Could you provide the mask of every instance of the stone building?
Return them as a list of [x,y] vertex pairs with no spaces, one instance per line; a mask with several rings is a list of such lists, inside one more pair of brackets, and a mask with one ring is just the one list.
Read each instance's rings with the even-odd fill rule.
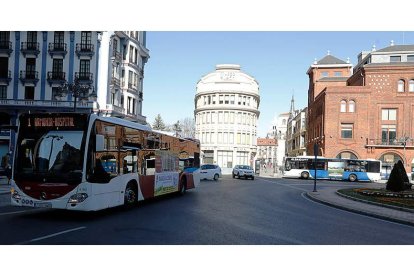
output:
[[240,65],[230,64],[220,64],[216,66],[216,70],[202,77],[197,84],[195,99],[195,110],[196,136],[201,142],[201,157],[202,163],[216,163],[222,168],[223,174],[230,174],[234,165],[252,165],[256,152],[257,121],[260,113],[259,110],[260,99],[259,92],[259,84],[253,77],[241,71]]

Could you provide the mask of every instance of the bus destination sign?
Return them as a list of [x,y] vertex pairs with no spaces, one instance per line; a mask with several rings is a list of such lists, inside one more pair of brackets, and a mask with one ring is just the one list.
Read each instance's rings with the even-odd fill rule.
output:
[[29,117],[28,122],[28,127],[32,127],[32,124],[33,124],[34,127],[75,127],[74,121],[74,117],[62,117],[46,118],[34,117],[32,122],[31,121]]

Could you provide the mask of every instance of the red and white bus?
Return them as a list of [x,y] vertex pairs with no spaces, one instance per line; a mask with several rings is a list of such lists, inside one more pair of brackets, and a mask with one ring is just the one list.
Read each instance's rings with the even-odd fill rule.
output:
[[87,211],[103,209],[121,205],[134,205],[136,202],[174,192],[183,194],[186,190],[194,188],[200,183],[199,169],[200,143],[195,139],[184,139],[164,134],[153,130],[147,126],[117,118],[97,116],[93,114],[62,113],[58,114],[40,113],[42,114],[22,114],[19,118],[19,123],[11,185],[11,203],[15,206],[25,206]]

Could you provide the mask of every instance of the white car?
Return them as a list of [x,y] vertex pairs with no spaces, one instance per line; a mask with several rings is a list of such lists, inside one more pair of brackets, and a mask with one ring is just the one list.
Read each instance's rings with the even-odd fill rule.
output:
[[236,165],[233,169],[232,175],[234,179],[236,177],[240,179],[240,177],[244,177],[245,179],[250,178],[253,180],[254,180],[254,171],[250,166],[246,165]]
[[209,179],[217,181],[219,177],[220,178],[222,176],[221,169],[218,165],[212,164],[205,164],[200,166],[200,179]]

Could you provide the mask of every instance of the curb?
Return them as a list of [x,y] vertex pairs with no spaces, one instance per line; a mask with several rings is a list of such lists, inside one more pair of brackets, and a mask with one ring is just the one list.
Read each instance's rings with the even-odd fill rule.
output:
[[363,215],[389,221],[398,223],[410,226],[414,226],[414,222],[407,221],[382,215],[374,214],[366,211],[358,210],[352,208],[339,205],[313,197],[309,192],[304,195],[309,199],[313,201],[339,209]]
[[392,209],[405,212],[414,213],[414,209],[410,209],[402,207],[395,206],[381,203],[373,202],[357,198],[352,197],[341,193],[338,191],[336,191],[336,194],[339,196],[355,201],[364,203],[378,206]]

